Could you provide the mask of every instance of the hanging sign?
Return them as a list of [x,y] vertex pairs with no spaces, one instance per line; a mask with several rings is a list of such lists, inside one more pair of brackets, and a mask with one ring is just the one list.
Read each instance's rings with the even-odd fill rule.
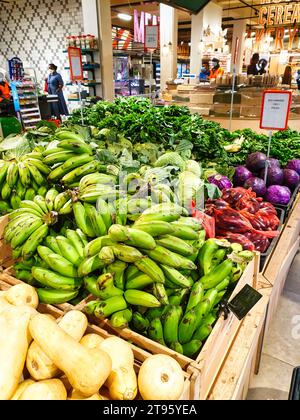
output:
[[289,116],[291,105],[292,97],[292,93],[288,91],[267,90],[263,94],[263,99],[261,112],[260,125],[260,129],[273,130],[283,130],[287,129]]
[[159,29],[158,25],[149,25],[145,26],[145,48],[154,50],[158,49],[159,35]]
[[81,49],[79,48],[73,47],[69,47],[68,49],[68,53],[70,69],[71,77],[71,81],[75,82],[78,81],[83,81],[84,77],[83,72],[82,58]]

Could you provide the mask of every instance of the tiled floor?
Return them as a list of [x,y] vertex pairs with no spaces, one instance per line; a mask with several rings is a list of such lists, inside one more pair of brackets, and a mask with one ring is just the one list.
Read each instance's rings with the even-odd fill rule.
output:
[[249,400],[287,400],[290,386],[292,374],[294,367],[300,366],[300,252],[295,258],[288,277],[283,295],[280,300],[279,307],[271,325],[269,333],[267,335],[264,347],[259,375],[255,376],[251,384],[248,396]]

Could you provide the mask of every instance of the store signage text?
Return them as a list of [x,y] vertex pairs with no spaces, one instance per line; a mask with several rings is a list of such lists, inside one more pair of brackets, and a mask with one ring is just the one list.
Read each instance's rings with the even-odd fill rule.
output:
[[[281,4],[275,5],[273,4],[269,6],[265,5],[260,8],[259,19],[259,24],[262,25],[272,26],[273,25],[292,25],[296,23],[300,23],[300,4],[297,3],[293,4]],[[264,0],[261,2],[266,4],[271,2],[271,0]],[[277,1],[272,0],[272,3],[281,3]]]
[[134,10],[134,42],[141,43],[145,44],[145,27],[149,25],[158,25],[159,19],[157,16],[149,14],[150,13],[141,12],[140,17],[137,10]]

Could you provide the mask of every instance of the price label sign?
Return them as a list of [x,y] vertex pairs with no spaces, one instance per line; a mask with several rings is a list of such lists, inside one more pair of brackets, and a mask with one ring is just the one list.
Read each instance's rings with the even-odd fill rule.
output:
[[154,50],[158,49],[159,29],[158,25],[149,25],[145,26],[145,49],[150,49]]
[[84,77],[83,72],[82,58],[81,49],[79,48],[73,47],[69,47],[68,50],[68,54],[70,67],[71,79],[74,82],[78,82],[82,81]]
[[260,127],[261,129],[272,130],[286,130],[288,126],[288,122],[291,105],[292,97],[292,93],[288,91],[267,90],[263,94],[263,99],[261,112]]

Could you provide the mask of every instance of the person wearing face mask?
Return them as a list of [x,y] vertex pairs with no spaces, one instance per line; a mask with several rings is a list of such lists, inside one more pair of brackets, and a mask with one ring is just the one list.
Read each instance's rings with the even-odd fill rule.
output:
[[0,104],[3,104],[10,100],[11,97],[9,84],[6,81],[3,74],[1,72],[0,75]]
[[61,76],[57,71],[57,66],[53,64],[49,64],[49,75],[47,81],[48,89],[48,93],[54,95],[58,95],[58,102],[51,103],[51,109],[53,114],[58,118],[62,115],[69,115],[68,109],[65,100],[62,89],[63,89],[64,84],[63,80]]
[[210,75],[209,64],[207,62],[203,62],[201,70],[199,77],[199,81],[202,82],[203,82],[207,81]]
[[219,76],[222,76],[224,74],[224,70],[222,69],[220,65],[220,61],[216,58],[213,58],[212,63],[212,69],[211,69],[209,78],[211,79],[215,79]]

